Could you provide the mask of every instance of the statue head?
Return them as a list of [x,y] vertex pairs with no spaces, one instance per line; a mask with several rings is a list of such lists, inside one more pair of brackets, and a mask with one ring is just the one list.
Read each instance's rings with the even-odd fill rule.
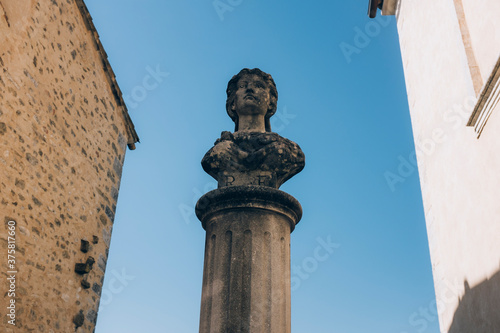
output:
[[230,80],[226,91],[227,95],[226,106],[226,110],[231,119],[235,122],[235,131],[238,131],[239,128],[238,113],[235,106],[236,100],[236,92],[238,89],[238,83],[241,78],[245,76],[257,76],[264,82],[269,93],[269,101],[267,111],[264,117],[265,125],[265,129],[267,132],[271,132],[270,117],[275,114],[277,107],[277,101],[278,97],[275,83],[271,75],[264,72],[257,68],[253,69],[244,68]]

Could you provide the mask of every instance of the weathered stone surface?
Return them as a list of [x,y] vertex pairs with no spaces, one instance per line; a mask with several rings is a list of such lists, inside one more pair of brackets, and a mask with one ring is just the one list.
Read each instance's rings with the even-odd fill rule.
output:
[[226,111],[235,123],[235,133],[224,131],[212,148],[207,152],[202,161],[203,169],[218,181],[218,187],[245,185],[254,185],[278,188],[286,181],[302,170],[305,164],[305,156],[297,144],[271,131],[270,118],[276,112],[278,95],[274,81],[270,75],[258,69],[243,69],[228,82],[227,92]]
[[85,263],[79,263],[75,264],[75,272],[81,275],[88,273],[92,270],[93,266],[94,262],[95,264],[95,260],[93,257],[89,257],[86,261]]
[[286,181],[303,169],[305,164],[305,158],[303,152],[297,144],[272,132],[261,133],[257,132],[222,132],[221,138],[216,141],[214,147],[207,152],[202,161],[203,169],[218,181],[218,187],[242,185],[257,185],[278,188]]
[[73,321],[73,322],[76,327],[77,328],[82,326],[85,320],[85,317],[83,313],[83,310],[80,310],[78,314],[74,316]]
[[[0,212],[9,219],[1,222],[16,221],[16,326],[8,325],[4,314],[0,327],[12,326],[15,332],[75,332],[74,316],[82,310],[84,314],[98,311],[99,297],[91,288],[82,288],[82,276],[75,272],[75,263],[82,263],[86,281],[91,285],[103,279],[113,221],[123,163],[127,145],[132,146],[137,139],[112,71],[84,3],[80,0],[48,0],[30,1],[0,0]],[[96,325],[79,314],[79,332],[92,333]],[[94,240],[93,236],[105,235],[109,237],[92,243],[85,254],[81,252],[81,240]],[[7,254],[7,233],[4,224],[0,233],[0,252]],[[91,269],[86,261],[89,256],[99,259],[99,269]],[[6,292],[0,294],[0,305],[10,301]],[[8,272],[7,259],[0,262],[2,273]],[[107,223],[100,220],[101,213]]]
[[304,168],[305,160],[303,152],[297,144],[272,132],[269,119],[276,112],[277,92],[272,76],[257,69],[244,69],[228,83],[226,110],[235,123],[235,133],[223,132],[213,147],[206,154],[202,161],[203,169],[218,181],[218,188],[202,196],[195,207],[196,214],[206,232],[206,240],[200,324],[200,333],[239,332],[290,332],[290,235],[301,218],[302,210],[298,200],[277,188]]
[[198,201],[196,212],[206,230],[205,260],[203,278],[202,301],[200,319],[200,333],[231,332],[290,332],[290,233],[301,218],[302,212],[300,205],[296,199],[284,192],[270,187],[246,185],[244,186],[229,186],[209,192]]
[[89,249],[90,245],[88,241],[83,239],[81,241],[80,251],[84,252],[82,253],[87,253]]
[[81,286],[85,289],[86,289],[90,288],[90,284],[87,280],[83,279],[81,282]]
[[226,110],[231,119],[235,122],[235,132],[240,131],[271,132],[270,118],[276,113],[278,95],[275,83],[271,75],[263,72],[259,69],[248,69],[243,69],[229,81],[226,91],[227,95],[226,106]]
[[211,221],[214,215],[223,213],[227,210],[236,209],[244,210],[249,209],[260,209],[273,211],[282,215],[290,222],[288,233],[292,232],[302,216],[302,208],[299,202],[294,197],[283,191],[271,188],[260,186],[243,185],[239,186],[230,186],[208,192],[198,200],[195,209],[196,214],[202,223],[203,228],[207,230],[207,221]]

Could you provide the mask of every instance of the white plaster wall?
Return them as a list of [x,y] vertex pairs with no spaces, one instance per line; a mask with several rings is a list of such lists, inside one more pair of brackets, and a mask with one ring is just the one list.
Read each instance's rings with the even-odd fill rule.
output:
[[[409,103],[417,155],[434,279],[442,332],[448,332],[459,303],[458,298],[464,295],[464,281],[468,281],[471,288],[489,277],[500,269],[500,107],[494,110],[479,140],[472,127],[465,126],[476,101],[453,0],[401,0],[398,16],[398,28]],[[500,46],[496,51],[496,59],[488,48],[489,40],[482,38],[477,44],[477,50],[487,50],[477,58],[485,66],[489,66],[499,58]],[[492,16],[476,14],[470,16],[482,20],[493,20],[493,25],[498,26],[498,14],[496,22]],[[475,28],[491,26],[488,22],[477,22],[470,25]]]
[[487,80],[500,54],[500,0],[462,0],[463,5],[469,31],[471,38],[472,47],[484,82]]

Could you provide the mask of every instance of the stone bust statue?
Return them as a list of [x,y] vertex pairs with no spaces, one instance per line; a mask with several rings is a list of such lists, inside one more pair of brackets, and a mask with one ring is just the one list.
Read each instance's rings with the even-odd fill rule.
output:
[[218,181],[218,187],[245,185],[267,186],[277,188],[304,168],[305,162],[304,154],[297,144],[271,131],[270,119],[277,109],[277,100],[278,96],[276,86],[271,76],[258,69],[248,69],[244,68],[228,82],[227,93],[226,110],[228,114],[235,123],[235,132],[223,132],[212,148],[207,152],[202,161],[203,169]]

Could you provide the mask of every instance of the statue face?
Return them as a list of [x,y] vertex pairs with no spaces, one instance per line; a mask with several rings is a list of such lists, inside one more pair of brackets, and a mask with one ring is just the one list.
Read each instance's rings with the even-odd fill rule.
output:
[[238,81],[234,102],[231,109],[239,115],[266,115],[270,106],[270,92],[266,82],[259,76],[251,74],[252,75],[243,75]]

